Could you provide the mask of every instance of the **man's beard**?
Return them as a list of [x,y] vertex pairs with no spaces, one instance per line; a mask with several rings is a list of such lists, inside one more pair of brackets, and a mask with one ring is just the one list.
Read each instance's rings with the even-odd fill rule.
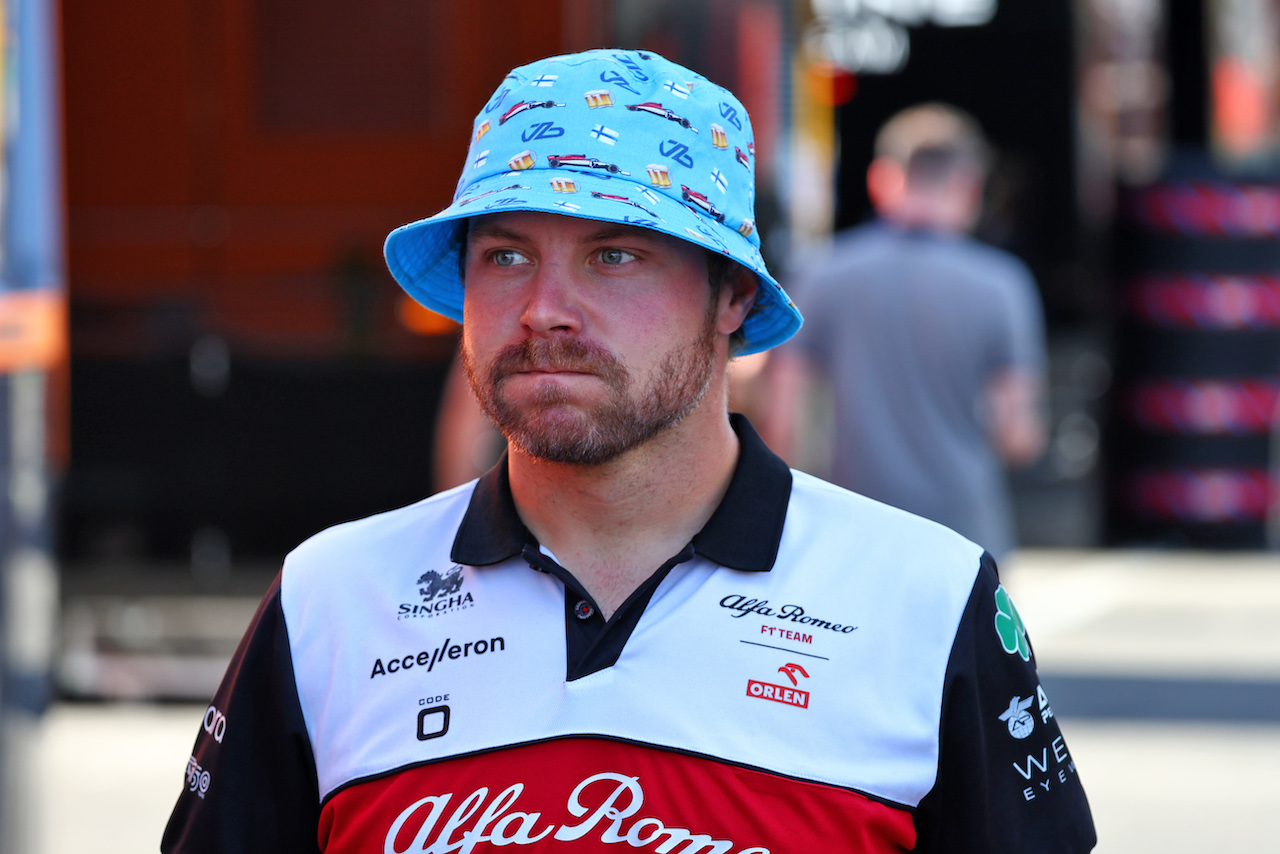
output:
[[[699,337],[684,347],[670,350],[658,365],[651,380],[635,399],[629,394],[633,378],[623,363],[603,346],[571,338],[529,338],[501,350],[486,371],[474,362],[464,346],[463,357],[468,380],[482,408],[513,447],[534,458],[557,463],[599,466],[643,444],[679,422],[701,402],[711,382],[715,360],[715,304],[714,300]],[[503,382],[512,374],[532,370],[571,370],[595,375],[609,390],[604,401],[579,408],[569,406],[570,397],[562,389],[549,386],[538,391],[531,402],[517,407],[503,393]]]

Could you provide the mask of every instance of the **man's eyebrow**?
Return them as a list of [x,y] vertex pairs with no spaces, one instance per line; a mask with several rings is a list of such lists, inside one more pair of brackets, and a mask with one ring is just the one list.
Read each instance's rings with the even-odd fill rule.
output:
[[643,228],[619,224],[611,224],[584,237],[582,243],[589,243],[599,242],[622,238],[637,238],[646,239],[652,236],[656,239],[655,233]]
[[[604,224],[603,228],[585,235],[580,242],[586,244],[623,238],[660,239],[656,234],[642,228],[621,224]],[[483,239],[503,240],[517,242],[528,239],[527,235],[520,231],[498,223],[473,221],[469,229],[468,240]]]
[[520,232],[497,223],[487,222],[477,222],[473,220],[468,231],[467,238],[469,242],[476,239],[493,239],[515,241],[526,239],[525,235]]

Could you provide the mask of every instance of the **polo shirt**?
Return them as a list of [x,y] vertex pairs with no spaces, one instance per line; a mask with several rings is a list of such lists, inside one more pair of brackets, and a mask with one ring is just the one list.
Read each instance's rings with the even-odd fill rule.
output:
[[1024,626],[983,550],[947,529],[786,468],[741,417],[733,417],[742,450],[727,493],[707,525],[606,621],[582,585],[536,542],[515,511],[503,462],[479,480],[416,504],[323,531],[291,553],[256,614],[203,721],[161,849],[166,852],[416,852],[636,850],[661,854],[755,854],[810,851],[1078,852],[1093,847],[1093,827],[1078,774],[1038,677]]

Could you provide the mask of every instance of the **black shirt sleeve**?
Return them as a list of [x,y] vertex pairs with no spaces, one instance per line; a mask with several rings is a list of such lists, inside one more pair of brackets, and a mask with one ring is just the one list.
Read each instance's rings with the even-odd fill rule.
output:
[[297,693],[286,626],[280,600],[280,577],[276,577],[243,637],[203,721],[183,779],[183,789],[162,838],[161,849],[166,854],[212,852],[223,854],[314,854],[318,851],[317,832],[319,813],[318,785],[314,760]]
[[1048,698],[1040,684],[1026,630],[1008,594],[1000,584],[990,554],[985,556],[958,630],[945,679],[940,734],[938,777],[933,788],[921,802],[917,811],[918,851],[971,854],[1073,854],[1090,851],[1097,841],[1087,800],[1073,759],[1066,746]]

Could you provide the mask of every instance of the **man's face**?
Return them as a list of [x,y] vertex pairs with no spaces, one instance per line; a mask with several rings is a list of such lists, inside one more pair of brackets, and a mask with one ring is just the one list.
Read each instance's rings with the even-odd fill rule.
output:
[[468,239],[465,272],[463,358],[469,379],[480,404],[513,446],[532,457],[554,462],[593,465],[604,463],[656,436],[691,412],[701,401],[713,377],[717,361],[717,300],[711,296],[704,250],[688,242],[645,229],[543,213],[513,212],[473,219]]

